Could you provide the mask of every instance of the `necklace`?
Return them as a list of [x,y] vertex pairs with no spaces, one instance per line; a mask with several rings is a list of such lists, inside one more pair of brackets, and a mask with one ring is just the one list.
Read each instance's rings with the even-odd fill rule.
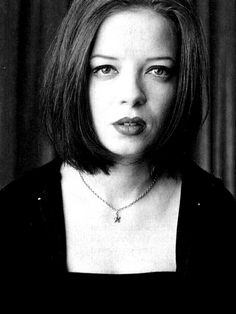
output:
[[114,211],[116,212],[114,220],[115,223],[119,223],[121,222],[121,218],[120,213],[121,211],[130,207],[146,196],[151,190],[157,181],[158,175],[156,175],[151,183],[146,190],[135,199],[135,200],[128,204],[122,207],[118,208],[113,207],[112,205],[105,200],[93,190],[90,186],[85,180],[81,173],[79,172],[82,181],[85,185],[93,194],[110,208]]

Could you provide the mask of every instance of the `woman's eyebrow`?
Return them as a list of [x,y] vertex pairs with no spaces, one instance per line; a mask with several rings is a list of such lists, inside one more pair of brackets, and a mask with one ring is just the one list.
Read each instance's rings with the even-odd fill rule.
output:
[[146,61],[156,61],[165,60],[169,60],[173,62],[174,63],[176,62],[175,58],[168,56],[161,56],[157,57],[151,57],[146,59]]
[[96,58],[100,58],[112,60],[118,60],[118,58],[110,56],[99,54],[94,54],[96,55],[92,55],[91,58],[91,59]]
[[[147,62],[153,61],[168,60],[172,61],[174,63],[176,62],[175,58],[174,58],[170,56],[160,56],[156,57],[150,57],[144,60]],[[105,55],[101,54],[95,54],[91,56],[91,60],[95,58],[101,58],[111,60],[115,60],[115,61],[119,60],[119,58],[112,56]]]

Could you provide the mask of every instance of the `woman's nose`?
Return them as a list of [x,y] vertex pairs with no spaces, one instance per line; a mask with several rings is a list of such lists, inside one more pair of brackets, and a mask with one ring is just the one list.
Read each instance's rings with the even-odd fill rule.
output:
[[121,95],[120,94],[121,100],[121,104],[127,104],[131,106],[140,106],[145,104],[146,102],[146,96],[140,78],[136,76],[129,75],[128,77],[124,78],[123,77],[122,87],[120,91]]

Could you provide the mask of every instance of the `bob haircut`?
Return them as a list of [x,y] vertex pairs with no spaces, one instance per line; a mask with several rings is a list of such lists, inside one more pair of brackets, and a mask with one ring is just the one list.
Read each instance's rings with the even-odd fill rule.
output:
[[149,162],[150,167],[166,169],[167,170],[179,164],[191,150],[202,122],[203,102],[208,99],[208,77],[207,54],[201,25],[193,6],[190,0],[74,0],[60,27],[49,52],[48,64],[46,68],[42,93],[43,117],[47,132],[57,154],[61,159],[79,170],[88,172],[92,174],[102,170],[105,174],[109,174],[109,170],[116,162],[118,157],[103,146],[94,130],[88,95],[88,88],[90,73],[90,57],[96,39],[96,35],[100,26],[107,17],[123,10],[142,7],[149,8],[162,15],[172,23],[177,35],[178,43],[177,77],[178,79],[176,97],[166,123],[162,136],[145,151],[142,157]]

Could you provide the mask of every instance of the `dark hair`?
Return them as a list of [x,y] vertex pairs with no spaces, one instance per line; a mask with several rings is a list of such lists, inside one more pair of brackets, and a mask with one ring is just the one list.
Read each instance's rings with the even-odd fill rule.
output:
[[93,125],[88,96],[88,83],[90,71],[89,60],[98,29],[106,18],[115,12],[128,9],[135,6],[150,7],[174,23],[178,38],[179,47],[177,96],[161,138],[146,150],[144,157],[148,160],[151,166],[161,166],[167,168],[179,161],[189,152],[195,140],[202,121],[202,108],[204,96],[208,94],[207,57],[202,29],[191,1],[183,0],[162,0],[158,1],[148,0],[75,0],[72,4],[59,29],[56,37],[51,47],[43,87],[43,116],[48,134],[59,157],[77,169],[83,170],[92,174],[99,170],[109,173],[109,168],[115,164],[117,156],[105,148],[100,142],[94,129]]

